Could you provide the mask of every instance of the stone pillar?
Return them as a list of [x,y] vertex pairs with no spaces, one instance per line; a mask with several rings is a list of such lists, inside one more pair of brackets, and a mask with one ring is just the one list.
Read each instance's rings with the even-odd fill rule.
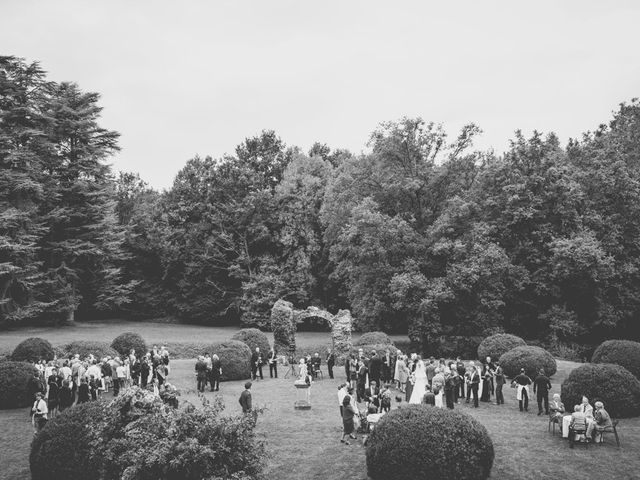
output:
[[352,338],[351,333],[353,320],[349,310],[341,310],[333,317],[332,326],[332,339],[334,352],[337,358],[343,358],[350,354],[352,347]]
[[274,348],[281,354],[289,355],[292,348],[295,349],[295,339],[296,325],[294,315],[293,303],[280,299],[272,306],[271,315],[271,327],[274,338]]
[[296,400],[294,403],[294,409],[301,410],[306,410],[311,409],[310,394],[310,386],[303,380],[299,380],[294,383],[297,393]]

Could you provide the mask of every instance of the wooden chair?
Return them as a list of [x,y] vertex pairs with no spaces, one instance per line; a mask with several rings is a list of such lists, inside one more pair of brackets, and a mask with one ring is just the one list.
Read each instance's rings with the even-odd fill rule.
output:
[[574,442],[575,444],[575,439],[576,435],[584,435],[584,442],[579,441],[579,443],[584,443],[586,449],[588,447],[587,434],[587,424],[586,422],[583,424],[574,424],[569,426],[569,442],[570,448],[573,448]]
[[601,446],[603,443],[605,433],[613,433],[615,437],[616,442],[618,449],[620,446],[619,437],[617,431],[618,420],[612,420],[612,425],[605,428],[601,430],[596,430],[597,434],[600,435],[598,443]]
[[552,424],[553,426],[553,434],[555,437],[555,433],[556,425],[559,425],[560,419],[563,417],[559,417],[555,415],[555,412],[551,412],[549,416],[548,431],[551,432],[552,428]]

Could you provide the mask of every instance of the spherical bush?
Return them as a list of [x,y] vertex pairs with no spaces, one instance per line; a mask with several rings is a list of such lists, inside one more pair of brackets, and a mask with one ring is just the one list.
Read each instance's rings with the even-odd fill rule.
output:
[[619,365],[624,367],[632,373],[636,378],[640,379],[640,343],[626,340],[609,340],[602,343],[594,352],[592,359],[592,363],[609,363]]
[[370,357],[372,352],[375,350],[378,356],[384,356],[388,348],[393,356],[397,355],[398,349],[394,345],[390,344],[367,344],[365,345],[357,345],[352,348],[351,353],[357,356],[359,349],[362,349],[365,357]]
[[436,408],[423,405],[410,405],[390,412],[383,416],[369,437],[366,455],[368,474],[373,480],[413,480],[421,478],[431,478],[441,480],[482,480],[489,477],[494,458],[494,450],[492,441],[485,427],[476,420],[464,412]]
[[120,354],[106,342],[90,341],[75,341],[65,345],[64,350],[66,356],[78,354],[82,360],[92,354],[98,359],[101,359],[109,356],[113,358]]
[[32,405],[35,399],[33,395],[35,388],[33,387],[34,379],[34,375],[37,371],[35,367],[31,364],[26,362],[2,361],[0,364],[0,409],[6,409],[23,407]]
[[230,339],[245,343],[253,352],[257,346],[265,357],[270,349],[270,344],[268,338],[265,333],[255,328],[249,328],[238,331]]
[[607,412],[614,417],[632,417],[640,415],[640,381],[624,367],[612,364],[584,364],[573,370],[562,384],[561,389],[562,400],[567,411],[572,411],[573,405],[580,404],[583,395],[587,397],[592,405],[597,401],[602,401]]
[[387,344],[394,344],[390,338],[386,333],[377,331],[378,332],[369,332],[365,333],[356,340],[354,344],[356,345]]
[[522,367],[527,375],[531,377],[536,377],[540,369],[544,369],[545,374],[550,377],[556,373],[557,369],[556,361],[550,353],[540,347],[528,346],[521,346],[512,349],[503,354],[500,358],[500,363],[503,368],[504,372],[508,377],[512,378],[519,374]]
[[[252,353],[250,349],[245,343],[235,340],[215,343],[210,347],[209,353],[219,355],[222,370],[221,381],[232,380],[245,380],[251,377],[251,367],[250,362]],[[262,357],[266,360],[266,356]]]
[[40,360],[44,360],[48,361],[53,359],[55,352],[50,342],[41,338],[35,337],[34,337],[23,340],[14,350],[12,356],[12,360],[17,361],[24,361],[35,362]]
[[478,358],[483,361],[489,356],[494,360],[497,360],[506,352],[514,348],[522,346],[526,346],[526,342],[521,338],[517,336],[509,334],[497,334],[485,338],[478,347],[477,352]]
[[131,349],[135,349],[136,355],[140,356],[145,354],[147,350],[147,346],[143,338],[139,334],[131,332],[125,332],[115,338],[111,344],[111,347],[121,355],[124,356],[129,354]]
[[29,459],[32,480],[64,479],[69,480],[91,480],[100,478],[100,471],[91,459],[91,444],[97,431],[96,425],[104,416],[104,402],[87,402],[68,409],[47,422],[45,426],[35,437],[31,445],[31,451]]

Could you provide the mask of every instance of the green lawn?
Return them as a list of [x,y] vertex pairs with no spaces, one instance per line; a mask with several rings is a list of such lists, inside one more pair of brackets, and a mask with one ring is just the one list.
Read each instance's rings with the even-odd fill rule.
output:
[[[610,437],[604,446],[578,446],[571,451],[566,441],[547,432],[547,417],[537,417],[535,404],[526,415],[519,412],[513,390],[506,389],[506,405],[500,407],[481,403],[479,410],[464,404],[457,406],[478,419],[489,431],[495,445],[495,460],[491,478],[504,480],[521,479],[639,479],[640,461],[637,445],[640,440],[640,418],[620,421],[619,431],[622,447],[618,450]],[[254,404],[265,406],[266,411],[259,421],[259,433],[267,438],[269,453],[267,478],[287,480],[316,479],[337,480],[342,479],[367,480],[364,449],[359,441],[347,447],[339,443],[341,427],[337,403],[337,385],[344,380],[344,373],[337,368],[337,379],[317,381],[312,388],[312,408],[309,412],[293,410],[295,394],[291,379],[278,378],[255,382],[253,389]],[[27,409],[0,412],[0,479],[29,479],[28,459],[29,445],[32,434]],[[182,399],[197,403],[193,360],[175,360],[169,380],[183,391]],[[173,338],[189,338],[181,329],[141,323],[136,328],[151,342],[162,340],[163,335]],[[229,412],[239,411],[237,400],[245,382],[228,382],[222,384],[221,392]],[[557,392],[562,381],[576,364],[559,360],[559,371],[553,379],[553,391]],[[74,338],[65,337],[55,331],[44,332],[55,344],[81,338],[82,327],[72,327]],[[328,338],[327,334],[305,334],[298,334],[299,342],[322,343]],[[210,329],[211,334],[231,336],[233,329]],[[111,329],[110,338],[124,329],[119,327]],[[35,334],[31,332],[22,335],[16,340]],[[3,335],[0,344],[9,344]],[[198,327],[188,327],[194,335]]]

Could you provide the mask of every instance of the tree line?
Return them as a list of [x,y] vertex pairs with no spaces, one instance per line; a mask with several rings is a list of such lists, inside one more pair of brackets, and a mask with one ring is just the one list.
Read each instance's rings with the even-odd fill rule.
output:
[[267,328],[272,304],[281,297],[302,308],[312,304],[333,311],[350,308],[361,330],[407,331],[414,341],[426,344],[443,335],[484,335],[503,331],[565,347],[598,342],[607,337],[637,337],[640,308],[640,101],[621,103],[612,120],[562,147],[556,135],[534,132],[529,139],[517,130],[505,154],[475,150],[472,142],[482,131],[474,124],[465,125],[452,139],[440,125],[412,117],[381,124],[371,135],[367,153],[357,155],[316,142],[308,152],[285,144],[272,130],[247,138],[223,158],[194,157],[180,170],[168,191],[156,192],[136,173],[114,173],[107,162],[118,147],[118,134],[100,127],[99,95],[82,91],[76,84],[51,82],[39,65],[13,57],[0,57],[0,321],[2,325],[119,315],[133,318],[171,315],[183,319],[211,324],[237,323]]

